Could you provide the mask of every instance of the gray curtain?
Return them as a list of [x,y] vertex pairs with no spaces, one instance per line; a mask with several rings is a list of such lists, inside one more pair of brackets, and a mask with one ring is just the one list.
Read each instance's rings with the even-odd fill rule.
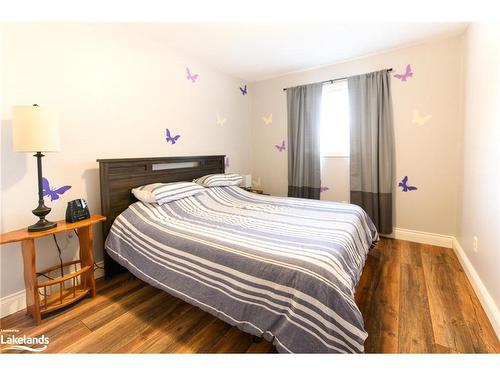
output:
[[390,73],[385,70],[348,78],[348,84],[350,111],[350,191],[351,203],[361,206],[371,218],[381,234],[389,234],[393,232],[392,211],[393,165],[394,131],[393,126],[393,115],[390,79]]
[[323,85],[320,83],[295,87],[287,89],[288,153],[288,196],[293,197],[320,199],[320,122],[322,89]]

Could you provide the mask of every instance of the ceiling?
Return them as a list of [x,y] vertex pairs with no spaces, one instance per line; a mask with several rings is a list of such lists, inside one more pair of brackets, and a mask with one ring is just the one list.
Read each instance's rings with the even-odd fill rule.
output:
[[460,34],[467,28],[467,23],[336,23],[169,23],[143,24],[148,30],[149,37],[158,38],[168,46],[181,51],[226,73],[249,82],[257,81],[293,72],[336,63],[342,61],[413,44],[420,43],[430,39],[441,38]]

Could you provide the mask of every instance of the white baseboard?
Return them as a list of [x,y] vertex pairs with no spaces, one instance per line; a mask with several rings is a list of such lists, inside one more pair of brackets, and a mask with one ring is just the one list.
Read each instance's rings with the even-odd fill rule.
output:
[[493,299],[484,285],[465,252],[456,238],[453,239],[453,248],[477,296],[485,312],[489,319],[498,338],[500,339],[500,312]]
[[25,309],[26,307],[25,290],[19,291],[4,297],[0,299],[0,318],[10,315],[18,311]]
[[[26,308],[25,290],[22,290],[1,298],[0,299],[0,318],[10,315]],[[104,270],[101,268],[97,268],[94,272],[94,276],[96,279],[104,276]],[[103,261],[97,263],[98,267],[103,267]]]
[[396,239],[414,242],[449,248],[453,248],[453,243],[454,237],[450,236],[432,233],[412,230],[399,228],[394,227],[392,235],[381,235],[383,236]]

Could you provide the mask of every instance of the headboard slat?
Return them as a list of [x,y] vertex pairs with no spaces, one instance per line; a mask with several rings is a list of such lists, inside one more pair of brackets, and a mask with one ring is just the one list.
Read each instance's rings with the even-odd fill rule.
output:
[[[103,238],[106,238],[113,222],[117,216],[136,200],[131,192],[132,188],[151,183],[162,182],[166,183],[170,182],[189,181],[207,174],[220,173],[225,173],[224,155],[214,155],[210,156],[188,156],[120,159],[98,159],[100,174],[100,186],[102,215],[106,216],[107,220],[103,224]],[[107,278],[124,271],[124,268],[112,260],[104,250],[105,272]],[[152,165],[181,164],[184,163],[193,163],[193,167],[186,167],[186,164],[179,168],[154,169]]]

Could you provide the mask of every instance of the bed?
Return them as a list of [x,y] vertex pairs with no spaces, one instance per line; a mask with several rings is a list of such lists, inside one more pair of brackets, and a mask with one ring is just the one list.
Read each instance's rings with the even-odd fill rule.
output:
[[[124,209],[117,208],[106,238],[106,271],[112,273],[123,267],[142,280],[208,312],[244,331],[272,342],[280,353],[361,353],[367,334],[364,329],[362,316],[354,301],[354,292],[369,250],[378,237],[375,227],[364,211],[356,205],[259,195],[247,192],[237,186],[207,188],[205,193],[161,205],[155,203],[129,202]],[[101,173],[101,196],[103,182],[108,185],[104,192],[104,199],[109,192],[110,171],[121,163],[121,168],[116,169],[114,177],[130,188],[154,181],[150,175],[159,171],[149,164],[171,164],[167,157],[160,160],[148,161],[143,169],[130,175],[128,165],[145,162],[144,159],[129,159],[125,161],[106,161],[107,174]],[[185,181],[188,174],[195,178],[205,174],[208,169],[219,172],[224,170],[223,156],[211,157],[197,157],[189,172],[176,169],[159,169],[162,178],[157,174],[157,182]],[[126,203],[115,199],[121,207]],[[107,204],[114,204],[109,198]]]

